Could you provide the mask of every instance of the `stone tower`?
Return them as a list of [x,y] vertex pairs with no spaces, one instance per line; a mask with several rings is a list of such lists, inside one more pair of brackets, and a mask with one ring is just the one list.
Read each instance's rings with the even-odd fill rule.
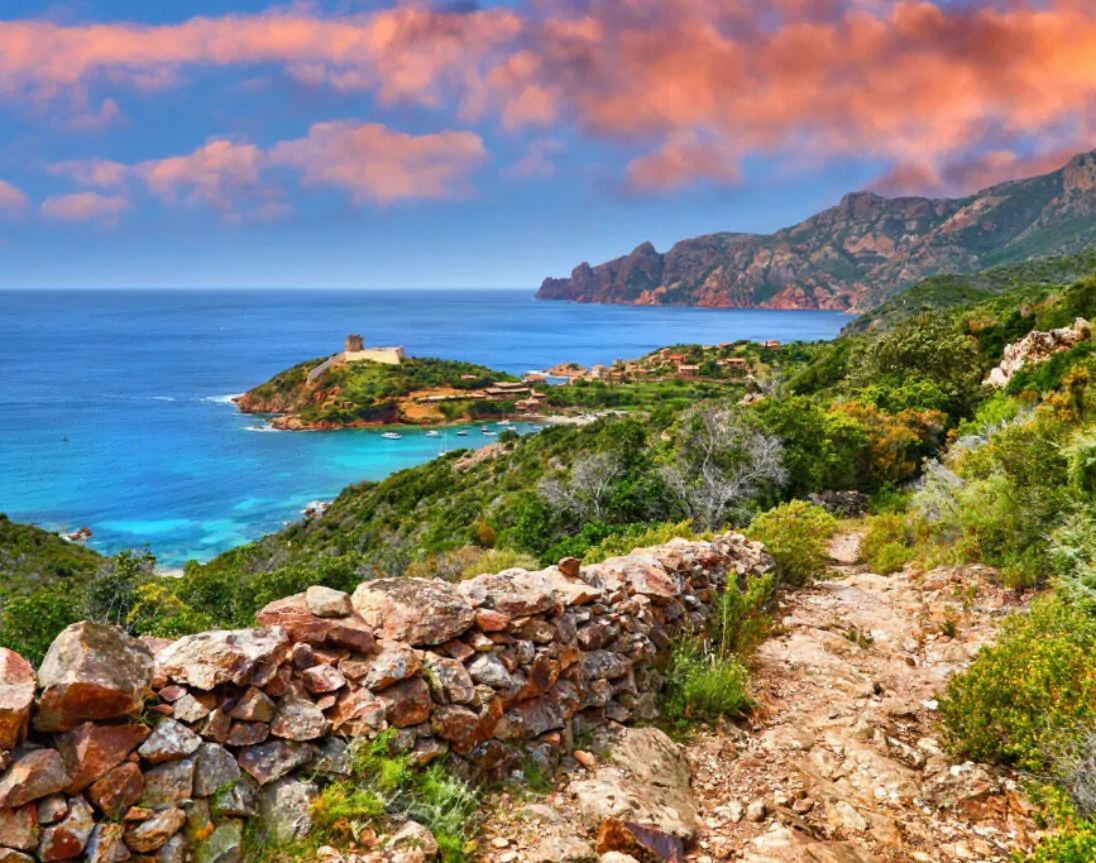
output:
[[358,353],[364,351],[363,339],[361,335],[348,335],[345,346],[346,353]]

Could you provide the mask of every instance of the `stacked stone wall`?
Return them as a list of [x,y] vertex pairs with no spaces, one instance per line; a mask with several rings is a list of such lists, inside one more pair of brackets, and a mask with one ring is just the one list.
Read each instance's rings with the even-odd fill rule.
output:
[[78,859],[114,863],[126,860],[207,863],[239,859],[245,821],[254,817],[278,841],[298,837],[309,828],[307,803],[324,781],[349,774],[353,743],[392,729],[391,746],[423,765],[446,758],[450,768],[463,774],[498,775],[525,757],[550,762],[571,747],[575,735],[607,723],[655,718],[660,662],[675,637],[705,624],[727,579],[767,572],[773,564],[760,546],[732,533],[709,542],[678,540],[586,567],[571,559],[543,571],[508,570],[455,584],[419,579],[383,579],[364,583],[351,595],[321,587],[271,603],[258,616],[258,628],[200,633],[174,641],[134,638],[116,628],[85,622],[69,627],[54,641],[39,671],[13,652],[0,649],[0,863]]

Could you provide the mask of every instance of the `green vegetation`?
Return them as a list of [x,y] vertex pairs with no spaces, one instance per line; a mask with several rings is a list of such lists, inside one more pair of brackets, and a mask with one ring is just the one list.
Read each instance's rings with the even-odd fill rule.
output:
[[4,595],[24,594],[46,584],[81,583],[93,576],[104,562],[103,558],[95,552],[79,544],[67,542],[57,535],[32,526],[14,523],[4,514],[0,512],[0,572]]
[[756,518],[750,526],[748,536],[765,544],[776,564],[776,573],[780,583],[794,587],[805,586],[826,571],[826,543],[837,530],[837,521],[832,515],[803,501],[794,501],[774,508]]

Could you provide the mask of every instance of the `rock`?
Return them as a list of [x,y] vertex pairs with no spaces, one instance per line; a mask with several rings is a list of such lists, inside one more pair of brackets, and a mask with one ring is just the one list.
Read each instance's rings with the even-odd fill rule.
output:
[[285,660],[289,647],[289,642],[285,632],[278,627],[223,631],[212,631],[184,637],[163,650],[156,657],[156,676],[207,691],[225,683],[244,685],[250,683],[253,676],[265,668],[275,667]]
[[666,861],[666,863],[684,863],[684,844],[681,838],[632,823],[608,819],[598,828],[597,841],[597,850],[599,854],[615,852],[643,859]]
[[111,770],[104,776],[92,784],[87,791],[88,798],[99,808],[108,819],[117,819],[138,802],[144,792],[144,776],[136,763],[126,762]]
[[80,856],[88,843],[95,825],[92,808],[82,797],[73,797],[69,802],[68,813],[62,821],[46,828],[42,832],[37,854],[39,860],[43,863],[64,860]]
[[172,717],[183,723],[195,723],[209,715],[210,709],[203,704],[190,693],[186,693],[174,702],[172,708]]
[[432,860],[438,855],[439,847],[435,837],[429,829],[416,821],[410,820],[403,823],[388,840],[385,844],[385,848],[397,851],[404,851],[416,849],[422,852],[423,857],[427,860]]
[[271,733],[279,737],[299,741],[311,740],[321,737],[326,733],[328,722],[322,711],[312,702],[291,692],[285,695],[279,703],[270,727]]
[[135,724],[106,726],[87,722],[57,737],[57,748],[70,775],[70,783],[66,789],[69,794],[76,794],[120,764],[139,746],[147,739],[149,733],[146,727]]
[[269,737],[270,727],[267,723],[257,722],[235,722],[224,740],[224,744],[235,747],[241,747],[259,744],[263,742]]
[[32,665],[16,653],[6,648],[0,648],[0,749],[11,750],[24,739],[27,732],[37,684],[37,678]]
[[357,617],[348,617],[329,622],[326,640],[327,644],[365,654],[373,653],[374,648],[374,637],[372,628],[364,621]]
[[363,583],[357,588],[352,599],[353,605],[366,623],[374,629],[374,634],[386,640],[405,642],[414,646],[429,646],[441,644],[455,638],[468,630],[475,620],[475,611],[453,587],[443,582],[412,578],[387,578]]
[[66,798],[61,794],[45,797],[38,801],[37,808],[37,822],[43,826],[55,823],[65,817],[68,811],[68,803]]
[[38,829],[37,808],[33,803],[14,809],[6,808],[0,810],[0,846],[26,851],[33,851],[38,845]]
[[428,686],[420,679],[414,678],[389,687],[377,695],[377,699],[384,708],[387,721],[393,726],[400,728],[416,725],[426,722],[430,715],[433,705]]
[[34,863],[34,858],[28,855],[12,849],[4,848],[0,848],[0,863]]
[[192,796],[195,761],[194,757],[167,762],[154,767],[144,772],[144,788],[139,801],[140,806],[156,809],[173,806],[183,802]]
[[186,815],[181,808],[171,808],[159,812],[150,819],[140,822],[125,831],[125,844],[133,851],[145,854],[155,851],[165,845],[169,839],[181,830],[186,821]]
[[183,834],[179,833],[174,836],[152,856],[145,856],[137,858],[135,863],[186,863],[188,858],[187,851],[187,840]]
[[598,856],[592,847],[586,842],[576,837],[558,836],[550,836],[541,840],[533,850],[529,858],[530,863],[597,863]]
[[143,758],[153,764],[157,764],[191,755],[202,745],[201,737],[179,722],[169,718],[164,718],[157,725],[144,744],[139,747],[138,752]]
[[757,799],[748,804],[744,814],[747,821],[754,823],[761,823],[767,818],[769,809],[765,800],[761,799]]
[[241,863],[243,852],[243,830],[239,822],[233,821],[226,821],[217,827],[212,834],[195,847],[193,859],[194,863]]
[[489,609],[511,617],[526,617],[544,613],[555,607],[556,600],[551,581],[542,573],[522,570],[508,570],[500,573],[482,575],[459,583],[456,588],[468,602],[478,608]]
[[565,557],[558,562],[558,569],[561,574],[567,578],[574,579],[579,577],[581,570],[581,562],[578,558],[572,557]]
[[195,768],[193,782],[193,795],[202,798],[211,796],[220,788],[239,779],[242,775],[239,765],[230,753],[217,743],[203,743],[197,751],[195,758]]
[[193,845],[208,837],[215,828],[212,816],[210,800],[200,798],[192,801],[186,808],[187,822],[185,828],[185,836],[188,842]]
[[386,726],[385,707],[368,689],[359,689],[352,692],[343,691],[328,715],[334,732],[356,736],[364,736],[371,732],[383,731]]
[[40,694],[33,727],[42,732],[68,730],[87,720],[104,720],[139,712],[152,682],[153,670],[152,654],[148,647],[118,628],[85,621],[68,626],[52,643],[43,661],[39,675]]
[[464,664],[454,659],[445,658],[428,651],[424,658],[424,664],[427,670],[427,680],[435,699],[442,703],[469,704],[475,699],[475,685]]
[[60,754],[54,749],[37,749],[24,752],[0,777],[0,808],[17,808],[46,796],[63,791],[69,783],[70,778]]
[[308,587],[306,594],[306,600],[311,613],[322,618],[347,618],[355,612],[349,595],[345,592],[321,586]]
[[131,854],[123,839],[124,829],[120,823],[103,822],[96,825],[91,834],[85,850],[86,863],[122,863],[130,858]]
[[470,663],[467,669],[472,680],[476,683],[485,685],[500,690],[506,690],[519,689],[525,682],[512,674],[494,653],[483,653]]
[[413,676],[420,670],[423,664],[423,654],[407,645],[396,642],[383,641],[378,644],[377,653],[364,663],[365,672],[360,681],[362,685],[375,692]]
[[315,784],[294,778],[283,778],[262,788],[258,796],[261,834],[276,845],[282,845],[304,838],[312,829],[311,804],[319,792]]
[[228,713],[231,718],[243,721],[269,723],[273,718],[276,708],[274,701],[266,694],[256,687],[250,687]]
[[599,859],[599,863],[639,863],[634,856],[614,851],[611,851],[600,855]]
[[223,787],[212,798],[210,807],[213,815],[219,819],[230,817],[252,818],[259,816],[257,793],[246,780],[240,780],[231,785]]
[[583,662],[583,666],[587,676],[592,680],[598,680],[602,679],[611,680],[626,676],[632,667],[632,663],[627,656],[607,650],[594,650],[587,654]]
[[336,737],[328,737],[316,743],[317,752],[310,768],[317,774],[340,777],[350,775],[353,761],[349,746],[342,740]]
[[343,674],[336,668],[329,665],[318,665],[304,671],[301,676],[306,689],[313,694],[321,694],[334,692],[346,686],[346,680]]
[[277,740],[244,749],[238,759],[239,766],[253,777],[262,786],[280,778],[296,768],[312,760],[314,753],[313,748],[306,743]]

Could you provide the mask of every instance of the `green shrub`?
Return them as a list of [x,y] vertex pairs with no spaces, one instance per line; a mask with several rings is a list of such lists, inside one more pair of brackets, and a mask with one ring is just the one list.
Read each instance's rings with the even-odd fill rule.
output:
[[494,549],[484,554],[463,569],[461,573],[461,579],[469,579],[484,574],[491,574],[514,568],[530,570],[535,570],[539,568],[539,564],[536,558],[528,554],[508,549]]
[[628,525],[616,530],[586,551],[582,561],[587,564],[599,563],[611,557],[626,555],[637,548],[644,548],[664,544],[677,537],[692,539],[710,537],[711,533],[698,535],[689,520],[678,523],[668,522],[654,525],[638,524]]
[[860,545],[860,556],[871,568],[873,572],[883,575],[889,575],[899,571],[914,557],[913,544],[915,539],[905,516],[892,513],[871,517]]
[[1035,600],[1028,614],[1015,614],[1005,622],[1000,643],[983,649],[969,670],[952,678],[940,706],[947,744],[955,754],[977,761],[1011,764],[1027,770],[1045,773],[1055,759],[1056,753],[1083,724],[1096,721],[1096,618],[1055,596]]
[[1025,858],[1026,863],[1092,863],[1096,858],[1096,817],[1083,821],[1070,823],[1060,832],[1043,840],[1033,853]]
[[67,593],[49,589],[39,591],[28,596],[14,596],[6,601],[0,614],[0,644],[18,653],[36,666],[40,664],[54,638],[66,627],[83,619],[82,604]]
[[805,585],[826,572],[826,543],[837,530],[837,520],[824,510],[803,501],[794,501],[776,507],[758,516],[746,531],[748,536],[763,543],[776,563],[776,574],[781,583],[797,587]]
[[671,724],[679,727],[696,720],[712,720],[726,716],[734,717],[744,714],[752,704],[748,691],[748,672],[736,655],[721,657],[706,654],[697,642],[686,641],[675,646],[666,674],[667,678],[662,698],[662,713]]

